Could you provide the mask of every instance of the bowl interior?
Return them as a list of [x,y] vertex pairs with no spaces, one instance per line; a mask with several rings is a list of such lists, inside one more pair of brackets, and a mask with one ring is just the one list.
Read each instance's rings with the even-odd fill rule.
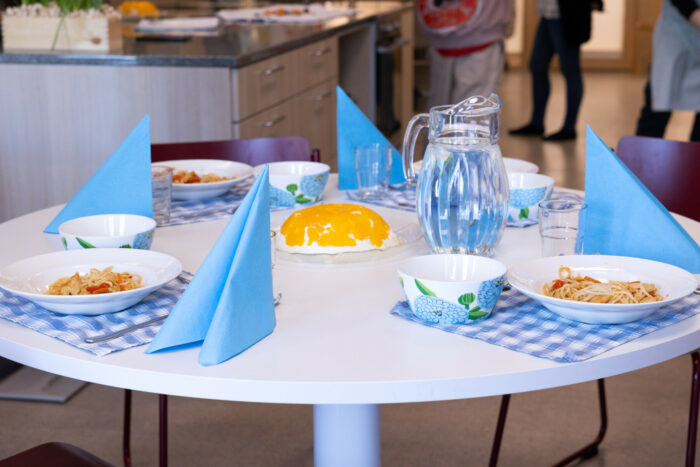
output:
[[129,236],[148,231],[155,228],[156,224],[154,220],[144,216],[125,214],[107,214],[101,215],[90,216],[73,219],[62,224],[59,228],[59,233],[66,235],[82,236],[87,237],[106,237]]
[[553,178],[543,174],[519,172],[508,173],[509,185],[510,189],[520,189],[537,188],[553,186],[554,182]]
[[539,171],[539,167],[535,164],[530,162],[518,159],[504,157],[503,160],[506,170],[509,173],[521,172],[526,173],[536,173]]
[[[269,173],[271,177],[278,176],[299,176],[319,174],[330,170],[330,166],[322,163],[307,161],[283,161],[281,162],[275,162],[267,164],[269,167]],[[262,171],[264,164],[255,167],[254,170],[256,175]]]
[[444,282],[478,282],[492,279],[503,276],[506,272],[506,266],[498,261],[488,258],[478,256],[450,254],[442,255],[429,255],[410,258],[399,265],[399,272],[415,278],[431,281]]

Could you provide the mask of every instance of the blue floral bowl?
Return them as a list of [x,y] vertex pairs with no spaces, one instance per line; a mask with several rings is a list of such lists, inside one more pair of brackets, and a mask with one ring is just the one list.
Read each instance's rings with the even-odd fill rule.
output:
[[59,226],[58,231],[64,248],[68,250],[94,248],[121,248],[150,249],[157,224],[152,218],[138,215],[126,214],[103,214],[76,218],[65,222]]
[[[330,173],[330,167],[323,163],[304,161],[286,161],[269,163],[270,201],[271,206],[291,207],[315,203],[320,200]],[[257,175],[262,170],[263,165],[255,167],[253,172]]]
[[548,199],[551,195],[554,184],[554,179],[544,174],[526,173],[509,173],[510,200],[509,204],[508,221],[510,225],[524,223],[528,225],[537,223],[539,210],[538,205],[541,201]]
[[486,257],[454,254],[439,254],[414,257],[402,262],[398,268],[400,282],[410,307],[415,316],[425,322],[437,324],[464,324],[490,317],[503,288],[507,269],[503,263]]

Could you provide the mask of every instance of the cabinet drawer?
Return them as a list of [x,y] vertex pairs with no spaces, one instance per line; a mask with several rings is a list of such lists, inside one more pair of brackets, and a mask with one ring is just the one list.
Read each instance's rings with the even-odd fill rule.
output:
[[301,91],[309,88],[330,78],[338,75],[338,43],[336,37],[332,37],[304,47],[297,52],[297,61],[295,62],[297,66],[297,89]]
[[289,136],[293,134],[293,124],[292,103],[291,100],[278,105],[273,108],[248,119],[233,125],[233,132],[234,138],[249,138]]
[[293,63],[292,56],[295,52],[289,52],[243,68],[232,70],[232,85],[234,98],[232,115],[235,122],[240,121],[260,111],[273,106],[279,102],[291,96],[294,91],[293,80],[294,76],[293,67],[297,65]]
[[294,120],[295,127],[293,129],[295,133],[308,139],[311,147],[320,149],[321,161],[330,165],[333,171],[337,170],[336,157],[337,150],[336,141],[336,92],[337,78],[334,78],[314,87],[294,99],[294,108],[298,114],[303,117]]

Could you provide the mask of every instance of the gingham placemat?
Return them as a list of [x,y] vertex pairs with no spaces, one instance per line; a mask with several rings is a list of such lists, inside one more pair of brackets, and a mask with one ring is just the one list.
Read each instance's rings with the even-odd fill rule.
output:
[[391,314],[428,326],[476,339],[527,354],[560,362],[574,362],[586,360],[654,331],[679,322],[700,313],[700,295],[692,294],[684,299],[662,308],[658,311],[645,319],[631,323],[610,325],[594,325],[573,321],[562,317],[550,311],[535,301],[513,289],[502,293],[496,308],[491,316],[484,320],[462,325],[449,325],[425,323],[414,316],[405,300],[398,302],[391,311]]
[[394,185],[388,189],[386,197],[377,199],[363,199],[356,190],[346,191],[345,194],[347,199],[353,201],[382,206],[384,207],[408,211],[415,211],[416,207],[416,192],[415,188],[401,189],[401,185]]
[[65,342],[73,346],[92,353],[98,356],[102,356],[132,347],[150,343],[161,326],[163,320],[109,341],[89,344],[84,339],[122,330],[131,326],[168,314],[178,300],[193,276],[187,272],[182,272],[177,278],[150,294],[142,301],[126,310],[94,316],[74,315],[65,315],[52,312],[36,305],[32,302],[0,289],[0,317]]

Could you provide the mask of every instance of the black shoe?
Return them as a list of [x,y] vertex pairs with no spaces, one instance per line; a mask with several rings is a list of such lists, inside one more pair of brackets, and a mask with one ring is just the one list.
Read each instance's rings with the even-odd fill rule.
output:
[[577,139],[576,138],[577,135],[575,130],[563,129],[557,132],[544,137],[543,139],[546,141],[561,141]]
[[543,127],[538,127],[531,124],[528,124],[524,126],[516,129],[509,130],[509,134],[513,135],[528,136],[539,136],[543,135],[544,131]]

